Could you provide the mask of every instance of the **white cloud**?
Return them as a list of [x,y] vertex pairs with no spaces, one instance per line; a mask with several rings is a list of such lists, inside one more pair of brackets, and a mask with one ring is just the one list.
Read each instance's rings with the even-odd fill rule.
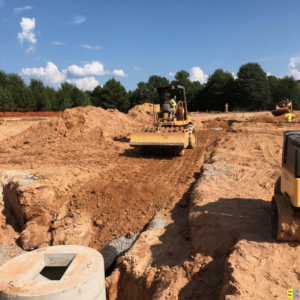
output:
[[290,58],[290,62],[288,66],[289,71],[289,75],[290,74],[295,77],[296,80],[300,79],[300,72],[298,68],[300,67],[300,55],[296,57],[292,57]]
[[86,21],[86,17],[77,15],[77,16],[74,17],[73,24],[77,25],[85,22]]
[[72,78],[74,79],[69,79],[66,81],[75,85],[80,89],[85,90],[92,90],[99,84],[95,77],[91,76],[90,77],[80,78],[82,79],[78,79]]
[[198,67],[193,67],[190,71],[190,75],[191,81],[198,81],[203,84],[204,82],[205,84],[208,78],[208,75],[205,75],[203,71]]
[[23,53],[28,54],[31,52],[35,52],[33,51],[35,50],[33,46],[31,46]]
[[236,78],[237,80],[237,78],[233,72],[230,72],[235,80]]
[[20,8],[15,8],[14,11],[15,13],[19,13],[25,10],[30,10],[34,8],[31,6],[25,6]]
[[66,44],[58,41],[54,41],[53,43],[52,41],[52,44],[57,45],[62,45]]
[[99,62],[92,62],[91,64],[87,64],[82,67],[79,67],[75,65],[69,66],[67,70],[68,77],[78,77],[95,76],[104,75],[109,73],[109,72],[104,70],[104,66]]
[[92,46],[84,44],[80,46],[82,46],[82,47],[92,50],[92,49],[96,49],[97,50],[101,48],[100,46]]
[[20,41],[22,45],[23,43],[23,41],[26,40],[31,43],[35,45],[37,41],[35,35],[33,31],[35,27],[35,18],[32,19],[32,20],[29,18],[22,18],[22,20],[20,23],[22,29],[22,33],[18,33],[18,38]]
[[169,72],[169,75],[173,77],[175,76],[175,73],[171,72]]
[[79,88],[83,90],[91,90],[99,84],[95,76],[99,76],[107,74],[113,74],[119,76],[127,76],[123,70],[114,70],[113,72],[105,71],[104,67],[101,63],[96,61],[89,64],[85,64],[82,68],[75,65],[72,65],[67,68],[60,71],[56,65],[52,62],[48,62],[45,68],[42,67],[38,68],[22,68],[20,75],[22,76],[37,77],[44,81],[45,84],[59,88],[60,84],[66,81],[75,85]]
[[45,68],[39,67],[41,68],[25,68],[27,69],[22,68],[22,69],[21,75],[34,76],[44,79],[44,81],[48,84],[54,85],[58,85],[65,80],[65,72],[60,72],[57,67],[56,65],[51,62],[48,62]]
[[272,76],[271,72],[269,72],[268,71],[267,76]]
[[124,73],[125,72],[121,69],[119,70],[114,70],[113,73],[114,75],[123,77],[127,77],[128,75]]
[[139,68],[137,67],[132,68],[135,70],[139,70]]

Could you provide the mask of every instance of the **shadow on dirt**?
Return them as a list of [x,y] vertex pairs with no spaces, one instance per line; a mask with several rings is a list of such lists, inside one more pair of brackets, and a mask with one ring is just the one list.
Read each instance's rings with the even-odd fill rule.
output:
[[130,142],[130,138],[124,137],[119,138],[115,137],[114,136],[113,140],[119,142],[125,143],[129,143]]
[[[231,199],[221,198],[215,202],[211,202],[205,205],[193,207],[189,204],[190,200],[190,195],[193,190],[194,182],[189,190],[175,206],[172,212],[172,218],[174,222],[166,227],[166,231],[160,238],[161,244],[153,245],[151,249],[153,256],[153,264],[164,266],[173,267],[176,265],[181,265],[185,271],[189,281],[187,285],[180,290],[179,299],[219,299],[222,291],[223,283],[224,266],[226,258],[230,255],[232,248],[238,241],[242,239],[259,243],[282,243],[273,239],[271,233],[270,206],[270,201],[266,201],[259,199],[253,199],[235,198]],[[170,249],[167,257],[158,254],[166,252],[162,249]],[[292,247],[299,247],[299,243],[292,242],[288,244]],[[189,212],[188,205],[191,208]]]
[[143,154],[141,153],[139,148],[133,148],[131,149],[125,149],[124,152],[119,154],[121,156],[130,157],[128,158],[133,158],[156,159],[172,160],[177,157],[173,156],[170,156],[170,154],[165,153],[145,154]]

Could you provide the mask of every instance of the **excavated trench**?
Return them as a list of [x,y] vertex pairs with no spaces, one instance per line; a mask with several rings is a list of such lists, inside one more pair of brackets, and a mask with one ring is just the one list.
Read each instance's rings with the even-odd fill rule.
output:
[[[11,174],[2,182],[4,194],[22,231],[20,241],[22,247],[27,251],[38,247],[68,243],[76,243],[90,246],[98,250],[104,249],[108,252],[110,268],[107,273],[107,283],[109,299],[153,299],[167,287],[164,276],[168,277],[168,270],[174,269],[178,274],[182,272],[194,274],[184,262],[194,260],[192,245],[189,239],[189,225],[188,220],[190,196],[193,191],[193,186],[200,175],[200,168],[206,156],[212,152],[215,141],[225,134],[229,124],[215,122],[209,126],[224,128],[218,131],[210,130],[198,130],[198,145],[195,149],[186,151],[183,157],[170,158],[166,157],[142,155],[135,149],[126,149],[116,157],[108,157],[97,166],[97,177],[90,178],[82,184],[76,185],[63,193],[59,187],[41,182],[30,174],[17,174],[18,179]],[[130,259],[132,251],[116,260],[120,253],[124,253],[131,246],[128,242],[126,248],[109,250],[105,246],[108,242],[117,241],[124,235],[133,243],[136,237],[133,233],[141,233],[135,245],[140,243],[147,236],[157,235],[161,246],[154,246],[150,251],[154,258],[149,259],[147,270],[136,277],[139,273],[131,274],[132,268]],[[163,258],[169,250],[165,248],[164,244],[171,248],[178,247],[171,260],[167,258],[165,262]],[[113,168],[108,164],[115,159]],[[157,234],[157,230],[165,232],[161,235]],[[117,298],[113,298],[117,291]],[[25,178],[26,182],[20,183]],[[123,242],[122,247],[127,243]]]

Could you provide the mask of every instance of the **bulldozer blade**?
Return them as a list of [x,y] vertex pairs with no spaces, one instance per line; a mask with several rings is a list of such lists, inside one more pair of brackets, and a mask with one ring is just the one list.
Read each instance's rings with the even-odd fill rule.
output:
[[271,204],[272,231],[272,236],[278,240],[289,241],[300,241],[300,218],[296,215],[295,211],[287,194],[279,195],[277,194],[273,196]]
[[132,134],[130,142],[130,146],[132,147],[155,146],[174,146],[178,147],[185,148],[188,146],[188,132],[168,132],[164,133],[160,132],[142,132],[140,133],[136,133]]
[[289,113],[291,111],[287,108],[279,108],[281,109],[272,110],[272,114],[275,116],[279,116],[285,114],[285,113]]

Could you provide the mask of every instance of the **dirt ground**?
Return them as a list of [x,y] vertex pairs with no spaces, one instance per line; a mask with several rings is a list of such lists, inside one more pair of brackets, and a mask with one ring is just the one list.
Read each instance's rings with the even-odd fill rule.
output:
[[38,121],[21,121],[0,126],[0,178],[3,189],[0,200],[0,245],[6,245],[9,252],[0,263],[21,253],[20,249],[29,250],[39,247],[61,244],[82,244],[99,250],[112,238],[141,232],[139,239],[125,256],[118,258],[115,271],[106,279],[108,299],[280,299],[284,297],[288,288],[297,288],[300,269],[298,271],[298,243],[279,243],[271,238],[270,203],[275,181],[279,175],[282,141],[282,133],[286,130],[299,128],[297,116],[292,124],[288,124],[266,112],[215,114],[192,114],[198,134],[198,146],[193,150],[187,150],[183,157],[151,156],[141,155],[138,149],[129,148],[130,134],[151,122],[153,107],[147,104],[134,108],[127,114],[112,110],[90,107],[67,110],[61,117]]

